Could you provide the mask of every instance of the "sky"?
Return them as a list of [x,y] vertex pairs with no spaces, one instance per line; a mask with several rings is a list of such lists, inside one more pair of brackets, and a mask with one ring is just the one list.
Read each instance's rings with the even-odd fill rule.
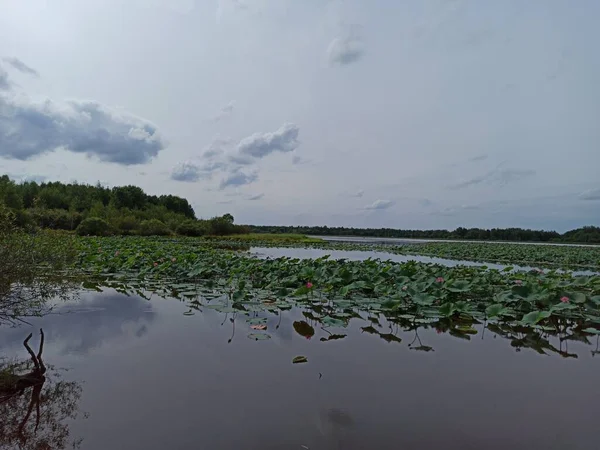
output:
[[0,0],[0,171],[17,180],[41,180],[116,185],[136,184],[151,194],[174,194],[188,198],[200,218],[232,213],[237,223],[411,228],[520,227],[563,231],[585,225],[600,225],[600,54],[599,1],[531,0],[193,0]]

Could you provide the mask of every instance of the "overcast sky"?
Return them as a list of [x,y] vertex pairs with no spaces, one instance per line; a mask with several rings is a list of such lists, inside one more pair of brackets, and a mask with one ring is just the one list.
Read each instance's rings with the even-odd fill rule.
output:
[[238,223],[332,225],[409,228],[500,227],[515,226],[563,230],[587,224],[600,225],[600,30],[597,26],[600,4],[597,0],[417,0],[0,0],[0,171],[17,178],[139,185],[151,194],[171,193],[189,198],[199,218],[231,212]]

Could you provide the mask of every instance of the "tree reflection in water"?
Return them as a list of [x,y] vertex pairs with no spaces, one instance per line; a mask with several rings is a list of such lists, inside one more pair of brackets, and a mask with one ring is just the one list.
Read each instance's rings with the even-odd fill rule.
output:
[[63,449],[68,447],[79,448],[81,440],[71,439],[68,423],[79,415],[78,405],[82,390],[78,382],[59,380],[59,376],[53,368],[44,364],[42,357],[44,342],[44,334],[40,329],[40,344],[37,356],[28,344],[32,334],[27,337],[23,343],[30,356],[29,360],[1,364],[0,370],[0,449]]

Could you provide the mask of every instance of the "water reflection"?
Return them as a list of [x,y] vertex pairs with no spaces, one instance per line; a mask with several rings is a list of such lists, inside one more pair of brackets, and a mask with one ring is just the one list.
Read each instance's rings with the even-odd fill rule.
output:
[[[68,361],[70,376],[87,381],[80,401],[91,420],[69,419],[71,435],[85,438],[85,449],[130,448],[161,450],[165,448],[274,449],[410,449],[440,447],[447,449],[483,448],[498,449],[594,449],[596,437],[594,413],[600,400],[597,388],[597,359],[592,359],[588,350],[599,351],[594,337],[573,335],[572,328],[558,324],[561,338],[539,329],[535,335],[506,324],[439,320],[406,314],[393,316],[372,310],[358,310],[333,303],[291,306],[284,310],[271,303],[268,310],[253,303],[244,304],[241,310],[231,298],[206,295],[192,298],[145,300],[118,294],[108,288],[104,293],[82,294],[83,302],[57,315],[46,316],[39,322],[58,330],[47,334],[46,343],[65,348],[64,341],[86,331],[72,322],[78,320],[103,331],[90,333],[100,344],[72,357],[60,350],[51,360]],[[29,407],[29,397],[25,398],[12,425],[18,427]],[[268,333],[272,338],[260,342],[246,338],[251,333]],[[579,355],[578,360],[539,356],[540,350],[550,355]],[[294,356],[306,355],[307,364],[291,364]],[[35,431],[35,405],[28,425]],[[0,329],[0,343],[10,330]],[[266,325],[266,331],[251,328],[256,324]],[[88,314],[98,314],[94,320],[87,320]],[[21,329],[18,345],[23,352]]]
[[78,416],[78,405],[82,390],[80,384],[72,381],[57,381],[57,374],[52,366],[47,367],[43,360],[44,334],[40,328],[40,341],[37,355],[31,348],[29,344],[32,334],[27,337],[23,344],[30,356],[29,360],[0,364],[0,449],[51,449],[78,448],[82,440],[71,439],[68,422]]
[[[47,338],[52,341],[55,351],[59,354],[74,354],[83,355],[110,342],[117,340],[123,336],[130,335],[140,338],[144,336],[155,319],[151,303],[136,295],[126,297],[113,291],[101,292],[81,292],[79,302],[58,303],[49,314],[39,317],[31,318],[27,320],[34,326],[40,326],[43,322]],[[3,346],[13,346],[19,343],[22,332],[20,328],[7,329],[3,334]]]

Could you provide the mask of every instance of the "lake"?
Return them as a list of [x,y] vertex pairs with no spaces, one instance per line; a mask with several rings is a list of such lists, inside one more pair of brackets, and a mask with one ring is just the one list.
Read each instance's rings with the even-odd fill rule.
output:
[[[276,258],[285,257],[303,259],[314,259],[329,255],[331,259],[344,259],[352,261],[361,261],[369,258],[373,259],[388,260],[400,263],[410,261],[415,261],[423,263],[439,264],[445,266],[452,267],[460,265],[465,266],[485,266],[491,269],[496,269],[501,270],[509,266],[508,265],[449,259],[416,255],[405,255],[368,250],[333,250],[313,248],[277,247],[251,247],[250,252],[255,255],[262,258]],[[534,269],[534,267],[511,264],[513,271],[528,271]],[[595,275],[599,272],[587,270],[580,270],[576,271],[569,271],[576,275]],[[557,272],[564,272],[564,270],[556,269]]]
[[[44,362],[55,367],[53,372],[80,389],[80,399],[69,398],[79,415],[63,420],[71,439],[83,439],[80,448],[94,450],[117,449],[357,449],[549,449],[590,450],[598,448],[597,417],[600,407],[598,342],[552,342],[558,349],[578,358],[563,358],[555,352],[543,356],[530,349],[514,347],[512,342],[476,324],[478,333],[466,340],[430,329],[403,332],[380,317],[370,320],[351,319],[349,327],[323,330],[310,321],[308,311],[298,308],[266,316],[270,340],[258,341],[247,338],[252,331],[244,316],[221,313],[208,309],[186,317],[187,306],[179,300],[153,297],[150,301],[109,290],[102,292],[81,292],[80,301],[59,305],[54,313],[17,328],[0,327],[0,355],[23,359],[28,357],[22,343],[27,334],[33,331],[32,348],[37,348],[39,327],[45,331]],[[45,405],[38,433],[43,433],[51,408]],[[306,355],[308,363],[292,364],[293,357]],[[312,336],[302,332],[301,322],[315,329]],[[344,338],[324,341],[331,333],[346,334]],[[60,379],[46,381],[46,390]]]

